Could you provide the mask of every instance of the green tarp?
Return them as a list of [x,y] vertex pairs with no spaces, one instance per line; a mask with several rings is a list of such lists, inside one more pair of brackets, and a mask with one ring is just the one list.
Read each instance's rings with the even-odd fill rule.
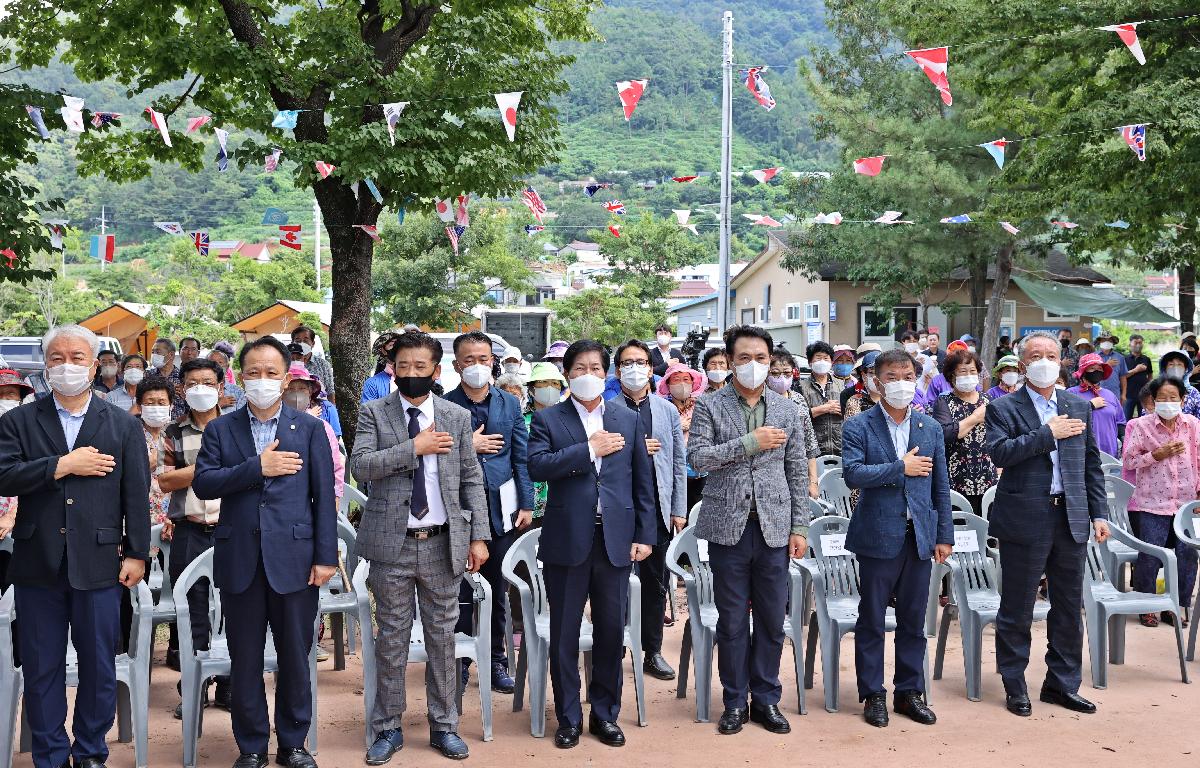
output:
[[1177,323],[1177,319],[1158,309],[1145,299],[1128,297],[1109,287],[1076,286],[1013,275],[1012,280],[1039,306],[1057,314],[1071,316],[1085,316],[1100,319],[1147,323]]

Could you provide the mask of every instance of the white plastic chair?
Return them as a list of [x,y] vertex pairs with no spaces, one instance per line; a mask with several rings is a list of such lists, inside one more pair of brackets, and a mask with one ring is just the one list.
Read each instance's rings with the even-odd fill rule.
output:
[[[334,671],[345,670],[345,653],[356,654],[356,635],[358,599],[342,581],[341,573],[337,572],[320,590],[319,601],[319,617],[331,616],[331,632],[334,642]],[[357,560],[354,555],[356,538],[356,531],[347,519],[338,518],[339,555],[347,570],[347,575],[352,581]]]
[[[1173,525],[1176,536],[1181,542],[1185,543],[1200,552],[1200,500],[1183,505],[1175,516]],[[1200,616],[1200,588],[1195,588],[1196,595],[1194,604],[1190,612],[1190,627],[1187,655],[1187,661],[1194,661],[1197,639],[1197,630],[1200,626],[1200,622],[1197,617]]]
[[338,508],[339,517],[348,521],[349,519],[350,504],[353,503],[365,508],[368,497],[348,482],[344,485],[343,496],[339,499]]
[[[1132,537],[1133,533],[1128,512],[1128,506],[1135,487],[1117,475],[1105,474],[1105,484],[1110,522],[1110,526],[1118,527]],[[1128,588],[1126,565],[1132,566],[1138,558],[1138,551],[1116,540],[1110,540],[1101,551],[1107,573],[1111,576],[1118,590],[1125,592]]]
[[842,468],[839,466],[828,469],[819,478],[819,497],[833,506],[837,515],[849,519],[853,513],[853,508],[851,503],[852,491],[847,486],[843,479]]
[[827,470],[836,468],[840,469],[842,466],[842,458],[837,455],[828,454],[820,456],[816,460],[818,481]]
[[[935,634],[937,613],[944,585],[946,594],[953,600],[953,593],[949,586],[950,572],[948,564],[932,563],[930,587],[927,600],[926,625],[926,637],[931,637]],[[952,509],[952,514],[963,513],[974,513],[973,508],[967,498],[958,492],[951,490],[950,494]]]
[[[16,726],[19,704],[23,689],[23,676],[22,669],[16,665],[13,650],[13,624],[15,617],[15,590],[11,586],[0,597],[0,767],[11,768],[16,734]],[[11,553],[11,539],[5,538],[9,543],[7,549]]]
[[[537,551],[541,530],[535,529],[525,533],[515,541],[504,558],[501,569],[506,581],[517,588],[521,598],[524,632],[515,675],[514,711],[520,711],[524,704],[524,688],[528,681],[530,701],[531,735],[540,738],[545,735],[546,689],[549,677],[549,606]],[[641,621],[640,580],[631,572],[629,583],[628,609],[624,642],[632,660],[639,726],[647,726],[641,644]],[[592,645],[592,627],[585,617],[581,626],[579,648],[585,659],[585,680],[590,677],[590,657]],[[528,579],[515,572],[519,563],[524,563],[529,573]]]
[[1102,464],[1122,464],[1122,459],[1102,451],[1098,451],[1100,458]]
[[[694,681],[696,700],[696,722],[710,722],[713,650],[715,645],[715,631],[718,614],[715,602],[713,578],[708,559],[700,554],[694,525],[689,525],[677,534],[668,547],[666,562],[668,569],[683,581],[687,595],[688,613],[688,627],[683,637],[678,672],[677,698],[685,698],[689,671],[689,660],[694,668]],[[684,569],[682,562],[686,558],[689,568]]]
[[989,519],[991,507],[994,503],[997,491],[997,486],[993,484],[983,495],[981,501],[981,508],[980,515],[985,521]]
[[163,525],[158,524],[151,527],[150,552],[157,548],[162,551],[162,562],[156,556],[150,560],[150,568],[149,585],[151,590],[153,606],[151,644],[155,633],[152,631],[162,624],[174,624],[176,620],[176,612],[169,568],[171,547],[171,541],[164,541],[161,537]]

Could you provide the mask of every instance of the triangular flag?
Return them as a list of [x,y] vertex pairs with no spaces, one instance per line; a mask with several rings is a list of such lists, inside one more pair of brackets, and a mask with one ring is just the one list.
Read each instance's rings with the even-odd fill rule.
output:
[[1107,223],[1106,226],[1111,228],[1126,229],[1130,228],[1130,223],[1119,219],[1112,222]]
[[98,129],[104,126],[113,124],[122,117],[121,113],[105,111],[95,111],[91,120],[92,126]]
[[272,121],[271,127],[291,130],[296,128],[299,110],[282,110],[277,112]]
[[545,230],[545,226],[535,225],[527,225],[523,228],[526,234],[531,237]]
[[300,234],[302,230],[302,225],[282,225],[279,227],[280,233],[280,245],[296,251],[303,249],[300,240]]
[[384,200],[382,194],[372,179],[364,179],[363,182],[379,205],[384,205]]
[[403,226],[405,220],[406,214],[406,210],[403,206],[398,209],[397,214],[397,222],[399,226]]
[[442,222],[447,223],[451,223],[455,221],[456,214],[452,199],[448,198],[446,199],[435,199],[435,211]]
[[372,239],[376,242],[379,242],[381,238],[375,225],[354,225],[354,228],[360,229]]
[[614,215],[621,216],[626,215],[626,208],[623,202],[619,200],[611,200],[604,203],[602,206],[605,210]]
[[210,252],[210,237],[207,231],[196,231],[191,233],[191,237],[195,248],[200,256],[208,256]]
[[1131,125],[1123,126],[1119,129],[1122,138],[1142,163],[1146,160],[1146,124]]
[[1005,161],[1005,148],[1009,143],[1006,139],[1002,138],[993,141],[978,145],[989,153],[1000,169],[1003,169]]
[[187,124],[186,133],[189,134],[196,132],[197,130],[211,121],[211,116],[205,115],[201,116],[195,117],[189,119]]
[[64,246],[64,238],[67,220],[51,220],[44,222],[48,228],[52,248],[58,250],[62,250]]
[[952,97],[948,80],[948,47],[904,51],[909,56],[920,65],[923,71],[939,91],[943,103],[948,106],[952,105]]
[[146,107],[145,112],[149,115],[152,126],[157,129],[167,147],[173,147],[170,137],[166,120],[162,114],[156,111],[151,107]]
[[939,223],[946,224],[958,224],[971,223],[972,221],[968,214],[963,214],[941,219]]
[[276,171],[282,154],[282,149],[275,148],[264,160],[264,171],[268,173],[272,173]]
[[108,263],[113,263],[115,256],[115,235],[108,234],[102,235],[92,236],[91,240],[90,257]]
[[177,236],[181,236],[185,234],[180,222],[156,221],[153,223],[155,227],[170,235]]
[[63,99],[65,106],[61,108],[60,112],[68,129],[73,132],[80,133],[84,132],[84,125],[82,113],[85,101],[84,99],[70,96],[63,95]]
[[289,218],[288,214],[279,208],[270,207],[265,210],[262,222],[262,225],[277,226],[287,224]]
[[755,67],[747,70],[747,76],[745,82],[746,87],[752,94],[757,102],[769,112],[776,107],[776,102],[772,95],[769,87],[761,75],[762,67]]
[[883,156],[865,157],[856,159],[853,163],[853,168],[855,173],[872,177],[877,176],[881,172],[884,161],[888,156],[883,154]]
[[753,225],[758,226],[765,226],[780,227],[783,225],[774,219],[767,215],[749,214],[743,214],[744,217],[752,221]]
[[697,175],[692,175],[690,176],[684,176],[672,177],[672,181],[679,183],[692,183],[700,177]]
[[509,93],[498,93],[494,95],[500,112],[501,118],[508,135],[510,142],[515,141],[515,136],[517,124],[517,110],[524,92],[513,92]]
[[327,179],[337,168],[337,167],[326,162],[320,161],[315,161],[314,166],[316,170],[320,175],[322,180]]
[[622,104],[626,121],[630,120],[648,84],[648,78],[628,81],[618,81],[616,84],[619,93],[619,97]]
[[219,145],[219,151],[217,156],[218,168],[219,173],[227,170],[228,166],[228,156],[227,145],[228,131],[218,128],[214,129]]
[[774,178],[783,167],[772,167],[763,169],[749,171],[751,172],[748,173],[760,183],[765,183]]
[[459,225],[454,225],[446,228],[446,232],[449,238],[456,256],[459,254],[459,238],[466,232],[466,227]]
[[1146,59],[1141,47],[1136,28],[1141,22],[1134,22],[1100,27],[1099,30],[1115,32],[1126,46],[1135,59],[1142,65],[1146,65]]
[[1056,227],[1070,230],[1078,227],[1078,224],[1073,222],[1060,220],[1052,220],[1051,224]]
[[50,135],[43,118],[41,108],[29,105],[26,105],[25,107],[30,118],[42,139],[49,139]]
[[672,210],[677,219],[678,223],[681,228],[687,229],[693,233],[699,235],[695,225],[689,223],[691,211],[690,209],[688,210]]
[[7,260],[6,268],[10,269],[14,269],[18,258],[16,253],[10,248],[6,248],[0,251],[0,256]]
[[607,228],[613,236],[617,238],[621,237],[620,231],[623,225],[613,224],[609,224]]
[[892,224],[911,224],[911,221],[906,221],[901,219],[903,212],[890,210],[884,212],[884,214],[873,220],[875,223],[891,225]]
[[408,102],[391,103],[383,104],[383,113],[392,146],[395,146],[395,129],[403,112],[408,105]]
[[836,226],[841,224],[843,220],[843,217],[841,213],[835,211],[828,214],[820,213],[815,216],[812,221],[813,224],[827,224]]
[[360,181],[355,181],[350,184],[350,188],[357,202],[360,195]]
[[470,226],[470,220],[468,208],[470,194],[459,195],[456,199],[455,218],[455,223],[460,226],[465,228]]
[[1000,227],[1010,234],[1015,235],[1019,234],[1020,230],[1009,222],[1007,221],[1000,221],[999,223]]

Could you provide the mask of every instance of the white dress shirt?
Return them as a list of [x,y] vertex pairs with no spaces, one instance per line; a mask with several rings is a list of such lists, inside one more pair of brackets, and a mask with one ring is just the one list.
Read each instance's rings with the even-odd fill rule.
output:
[[[1050,420],[1058,415],[1057,390],[1052,391],[1051,397],[1047,399],[1032,388],[1028,388],[1029,395],[1038,413],[1041,424],[1045,425]],[[1059,455],[1057,448],[1050,453],[1052,465],[1051,495],[1063,494],[1063,486],[1059,464]]]
[[[588,411],[576,398],[572,397],[571,400],[582,422],[588,441],[597,432],[603,430],[603,418],[605,407],[605,402],[602,398],[599,406],[592,411]],[[589,441],[589,453],[597,473],[601,471],[602,457],[597,456]]]
[[[410,513],[408,521],[408,529],[439,526],[448,521],[439,481],[438,454],[432,454],[421,457],[423,468],[428,510],[424,518],[418,519]],[[413,407],[419,408],[418,422],[422,432],[434,424],[434,396],[429,394],[421,405],[415,405],[401,395],[399,397],[403,409],[404,423],[407,427],[409,417],[408,410]]]
[[[908,451],[908,446],[910,438],[912,415],[912,407],[909,406],[902,421],[897,423],[890,413],[884,411],[885,420],[899,460],[903,460]],[[906,518],[912,519],[911,510],[906,508]]]

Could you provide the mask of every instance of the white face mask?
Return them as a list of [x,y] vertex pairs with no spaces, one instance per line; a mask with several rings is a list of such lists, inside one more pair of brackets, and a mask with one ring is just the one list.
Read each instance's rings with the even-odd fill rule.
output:
[[1040,388],[1047,388],[1056,383],[1061,370],[1060,364],[1056,361],[1043,358],[1032,363],[1027,366],[1026,376],[1029,382]]
[[1182,404],[1177,402],[1155,402],[1155,412],[1161,419],[1169,421],[1179,416],[1182,411]]
[[21,404],[20,400],[0,400],[0,415],[14,409]]
[[312,345],[305,343],[301,342],[299,344],[301,348],[301,353],[306,356],[312,353]]
[[672,397],[681,402],[689,399],[692,395],[692,388],[690,384],[684,383],[670,385],[669,389]]
[[127,368],[124,373],[123,379],[126,384],[130,384],[135,386],[141,383],[144,378],[144,371],[139,368]]
[[904,344],[904,349],[908,354],[912,355],[917,353],[921,350],[917,343],[909,342]]
[[869,392],[877,394],[879,393],[874,377],[868,374],[864,374],[864,378],[865,384]]
[[163,427],[170,422],[171,406],[143,406],[141,410],[141,417],[145,424],[150,427],[155,429]]
[[282,380],[266,378],[245,380],[244,387],[248,401],[257,408],[266,410],[279,401],[282,395]]
[[590,402],[601,396],[605,387],[605,380],[597,375],[585,374],[569,380],[569,385],[572,395],[582,402]]
[[66,397],[72,397],[81,394],[91,386],[92,380],[91,366],[83,366],[67,363],[46,369],[46,379],[50,387],[57,393]]
[[818,361],[812,362],[810,367],[813,374],[820,376],[828,375],[832,369],[832,362],[824,360],[820,360]]
[[758,389],[765,382],[769,372],[769,365],[752,360],[748,362],[736,367],[735,371],[738,383],[747,389],[752,390]]
[[979,383],[979,378],[976,374],[969,376],[957,376],[954,383],[955,390],[962,393],[968,393],[976,389]]
[[1016,386],[1020,380],[1020,374],[1013,371],[1009,371],[1002,374],[1001,379],[1004,385],[1011,388]]
[[1101,351],[1107,352],[1112,350],[1114,346],[1112,342],[1106,342],[1108,341],[1100,343],[1099,347]]
[[206,385],[197,385],[187,390],[185,394],[185,400],[188,406],[194,411],[200,413],[207,413],[216,407],[219,395],[216,388]]
[[972,354],[976,353],[977,349],[975,345],[968,345],[967,349]]
[[645,387],[649,381],[649,368],[644,365],[635,365],[633,366],[620,368],[620,382],[626,388],[632,391],[639,391]]
[[1186,375],[1186,367],[1182,366],[1170,366],[1165,369],[1165,376],[1181,379],[1184,379]]
[[1055,385],[1055,389],[1058,390],[1065,390],[1066,388],[1064,384],[1060,383],[1056,383]]
[[150,362],[152,367],[156,368],[160,368],[164,366],[166,362],[165,356],[160,354],[155,353],[151,355]]
[[561,398],[561,390],[556,387],[538,387],[533,389],[533,396],[535,401],[542,406],[548,406],[556,404]]
[[664,347],[669,345],[673,337],[668,334],[657,334],[656,338],[659,345]]
[[916,387],[913,381],[900,380],[886,383],[884,387],[884,396],[887,404],[894,408],[900,409],[908,407],[914,399]]
[[467,367],[463,370],[461,375],[464,383],[473,388],[481,388],[490,382],[491,378],[492,370],[489,366],[479,364],[475,364]]
[[504,363],[503,368],[504,372],[508,374],[519,374],[521,369],[521,363]]
[[717,384],[723,384],[731,374],[731,371],[727,370],[710,370],[706,372],[708,380]]
[[104,378],[115,378],[118,373],[118,367],[115,365],[107,365],[101,367],[101,376]]

